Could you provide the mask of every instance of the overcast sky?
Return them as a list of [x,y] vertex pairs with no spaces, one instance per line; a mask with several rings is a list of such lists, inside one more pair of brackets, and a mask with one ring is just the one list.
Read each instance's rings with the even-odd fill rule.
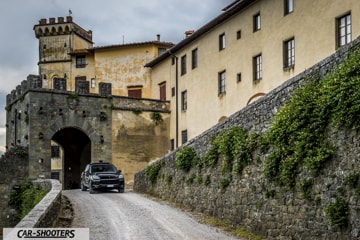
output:
[[73,21],[85,29],[93,31],[93,40],[97,46],[147,41],[155,40],[157,34],[161,34],[161,40],[176,43],[183,39],[185,30],[196,30],[223,12],[220,10],[235,0],[130,0],[26,0],[0,0],[0,151],[5,146],[5,113],[6,95],[25,79],[30,74],[38,74],[37,64],[38,60],[38,43],[33,31],[33,26],[38,23],[41,18],[60,17],[66,17],[71,9]]

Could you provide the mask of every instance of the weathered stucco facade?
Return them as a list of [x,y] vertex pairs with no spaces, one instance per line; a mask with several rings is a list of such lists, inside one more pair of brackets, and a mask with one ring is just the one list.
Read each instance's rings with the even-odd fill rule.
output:
[[[292,77],[300,73],[327,56],[331,55],[339,46],[339,31],[339,26],[344,16],[349,16],[350,21],[346,27],[347,40],[355,40],[360,34],[360,5],[357,0],[332,1],[324,0],[313,1],[309,0],[246,0],[237,2],[225,9],[223,13],[194,32],[172,48],[165,54],[146,65],[151,68],[152,88],[152,98],[159,98],[158,87],[159,83],[166,82],[167,94],[170,98],[172,111],[170,137],[179,146],[187,139],[181,139],[185,136],[189,140],[270,91]],[[186,99],[185,107],[183,101],[183,93]],[[170,94],[176,90],[176,94]]]

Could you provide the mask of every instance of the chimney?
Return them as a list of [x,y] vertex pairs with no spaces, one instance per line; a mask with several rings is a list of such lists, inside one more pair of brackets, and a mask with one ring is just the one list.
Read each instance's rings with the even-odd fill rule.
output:
[[58,23],[64,23],[64,17],[58,17]]
[[55,18],[49,18],[49,23],[51,24],[55,24]]
[[160,41],[160,34],[155,35],[157,36],[157,41]]
[[193,34],[194,32],[194,30],[188,30],[186,31],[185,32],[185,36],[186,38]]

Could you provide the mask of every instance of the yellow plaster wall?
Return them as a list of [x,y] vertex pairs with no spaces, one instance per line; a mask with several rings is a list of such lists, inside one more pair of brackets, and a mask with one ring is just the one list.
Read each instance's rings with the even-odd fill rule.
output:
[[[287,80],[310,67],[314,64],[335,52],[335,19],[351,10],[352,22],[352,40],[360,35],[359,17],[360,13],[360,5],[357,0],[330,1],[326,0],[295,0],[294,13],[284,16],[283,1],[275,0],[262,0],[255,3],[245,9],[240,13],[175,53],[178,58],[179,76],[179,87],[178,91],[179,103],[179,145],[181,145],[181,130],[187,130],[189,140],[215,124],[224,116],[228,116],[244,107],[252,96],[261,93],[267,93]],[[171,65],[170,58],[153,67],[151,72],[152,80],[152,98],[158,98],[158,84],[164,81],[168,82],[167,89],[167,95],[171,102],[172,115],[171,122],[170,138],[175,139],[175,97],[171,97],[171,87],[175,87],[175,65]],[[283,71],[283,42],[291,37],[295,37],[295,66],[292,70]],[[252,57],[262,53],[263,67],[263,79],[257,83],[253,82]],[[218,73],[226,69],[226,94],[218,95]],[[253,33],[253,16],[259,12],[261,16],[261,30]],[[198,65],[197,69],[191,69],[191,51],[198,47]],[[184,112],[180,110],[181,104],[181,93],[187,89],[188,103],[188,109]],[[181,56],[187,54],[187,74],[180,76]],[[224,32],[226,36],[226,48],[219,52],[219,36]],[[242,75],[241,82],[237,82],[237,73]],[[237,40],[237,33],[241,29],[241,38]]]
[[128,94],[128,87],[142,86],[142,98],[149,98],[151,95],[151,89],[149,69],[143,67],[144,65],[155,57],[156,57],[155,47],[150,45],[143,46],[138,46],[122,48],[97,49],[95,53],[95,74],[97,82],[105,82],[112,83],[112,95],[127,96]]

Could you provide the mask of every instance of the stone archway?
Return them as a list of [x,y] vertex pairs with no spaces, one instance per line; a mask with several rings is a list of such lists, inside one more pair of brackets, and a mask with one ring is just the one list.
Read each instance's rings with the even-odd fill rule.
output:
[[73,189],[80,188],[80,181],[81,173],[84,169],[86,165],[91,162],[91,141],[89,137],[82,131],[76,128],[71,127],[67,127],[60,130],[53,135],[52,140],[59,144],[62,148],[64,152],[63,155],[63,167],[62,171],[63,179],[63,189]]

